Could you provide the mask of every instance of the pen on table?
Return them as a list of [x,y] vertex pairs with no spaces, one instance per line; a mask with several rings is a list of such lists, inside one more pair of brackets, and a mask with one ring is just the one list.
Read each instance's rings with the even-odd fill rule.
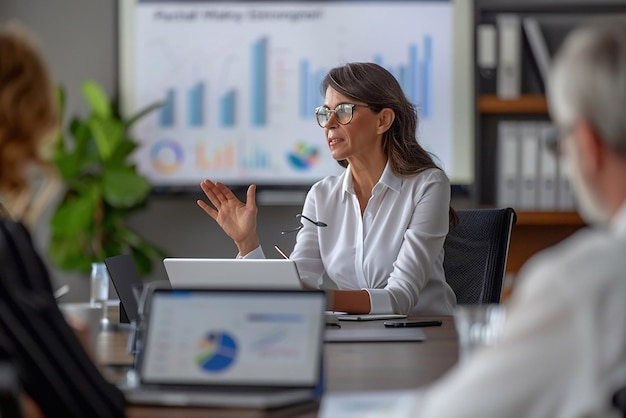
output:
[[276,245],[274,245],[274,247],[276,250],[283,258],[288,259],[290,258]]

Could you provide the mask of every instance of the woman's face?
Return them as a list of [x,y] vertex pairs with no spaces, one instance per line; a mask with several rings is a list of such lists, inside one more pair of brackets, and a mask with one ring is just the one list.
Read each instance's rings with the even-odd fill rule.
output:
[[[377,134],[378,124],[378,115],[374,113],[366,107],[353,107],[353,113],[352,120],[347,124],[343,125],[338,122],[334,112],[331,115],[324,129],[327,141],[332,157],[336,160],[351,160],[355,158],[361,158],[365,159],[374,154],[382,152],[382,134]],[[347,103],[365,106],[366,103],[353,100],[346,97],[329,87],[326,91],[324,105],[331,110],[334,110],[338,105]]]

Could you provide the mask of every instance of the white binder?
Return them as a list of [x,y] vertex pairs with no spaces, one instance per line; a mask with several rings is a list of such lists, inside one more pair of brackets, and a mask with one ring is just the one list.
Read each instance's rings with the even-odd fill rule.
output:
[[541,210],[552,211],[558,209],[557,197],[558,177],[558,160],[555,154],[549,148],[546,142],[547,134],[551,129],[551,124],[547,122],[539,124],[539,134],[540,138],[539,155],[540,156],[539,169],[540,174],[539,179],[539,186],[538,209]]
[[558,205],[558,209],[564,211],[571,211],[575,210],[577,206],[576,202],[576,198],[572,187],[571,182],[567,174],[560,170],[559,174]]
[[510,121],[499,121],[498,126],[497,159],[496,200],[498,207],[516,207],[519,203],[519,149],[520,142],[517,135],[517,123]]
[[520,200],[518,207],[525,210],[536,210],[538,203],[539,164],[539,139],[537,126],[535,122],[522,122],[520,125],[521,159]]
[[495,24],[479,24],[476,30],[476,60],[479,78],[479,86],[482,94],[492,94],[496,93],[496,80],[498,56],[497,49],[497,32]]
[[496,92],[499,97],[505,99],[510,99],[519,98],[521,91],[521,21],[519,16],[514,14],[499,14],[496,19],[499,35],[499,60],[497,72],[497,77]]

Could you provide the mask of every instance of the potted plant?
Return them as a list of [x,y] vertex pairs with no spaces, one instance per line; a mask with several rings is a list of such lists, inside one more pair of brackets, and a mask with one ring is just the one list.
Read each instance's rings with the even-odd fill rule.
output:
[[[131,253],[140,273],[146,274],[151,271],[153,262],[166,256],[162,251],[125,225],[124,220],[133,213],[145,207],[151,187],[147,179],[137,171],[131,155],[138,145],[130,135],[130,127],[137,121],[159,107],[160,103],[151,105],[129,118],[122,117],[114,104],[110,102],[102,88],[94,81],[86,81],[81,86],[82,93],[90,108],[90,114],[86,117],[73,117],[66,132],[61,131],[53,151],[53,161],[59,172],[65,188],[61,199],[51,219],[51,237],[49,252],[52,262],[64,271],[89,272],[92,262],[101,262],[107,257],[127,253]],[[64,108],[65,96],[63,88],[59,88],[60,109]]]

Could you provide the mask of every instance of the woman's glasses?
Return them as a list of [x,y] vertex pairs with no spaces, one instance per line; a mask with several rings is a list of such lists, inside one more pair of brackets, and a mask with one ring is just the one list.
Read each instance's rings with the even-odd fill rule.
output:
[[328,122],[330,118],[332,113],[334,113],[338,123],[344,125],[350,123],[353,117],[354,107],[370,107],[367,105],[356,104],[346,103],[342,103],[337,106],[333,111],[326,106],[320,106],[315,109],[316,120],[320,127],[324,128]]
[[[326,227],[327,225],[326,223],[318,221],[315,221],[302,214],[298,214],[297,213],[296,218],[301,218],[305,219],[310,222],[314,225],[320,227]],[[289,230],[281,231],[281,235],[284,235],[289,233],[296,232],[303,228],[303,224],[300,220],[300,225],[296,228]]]

